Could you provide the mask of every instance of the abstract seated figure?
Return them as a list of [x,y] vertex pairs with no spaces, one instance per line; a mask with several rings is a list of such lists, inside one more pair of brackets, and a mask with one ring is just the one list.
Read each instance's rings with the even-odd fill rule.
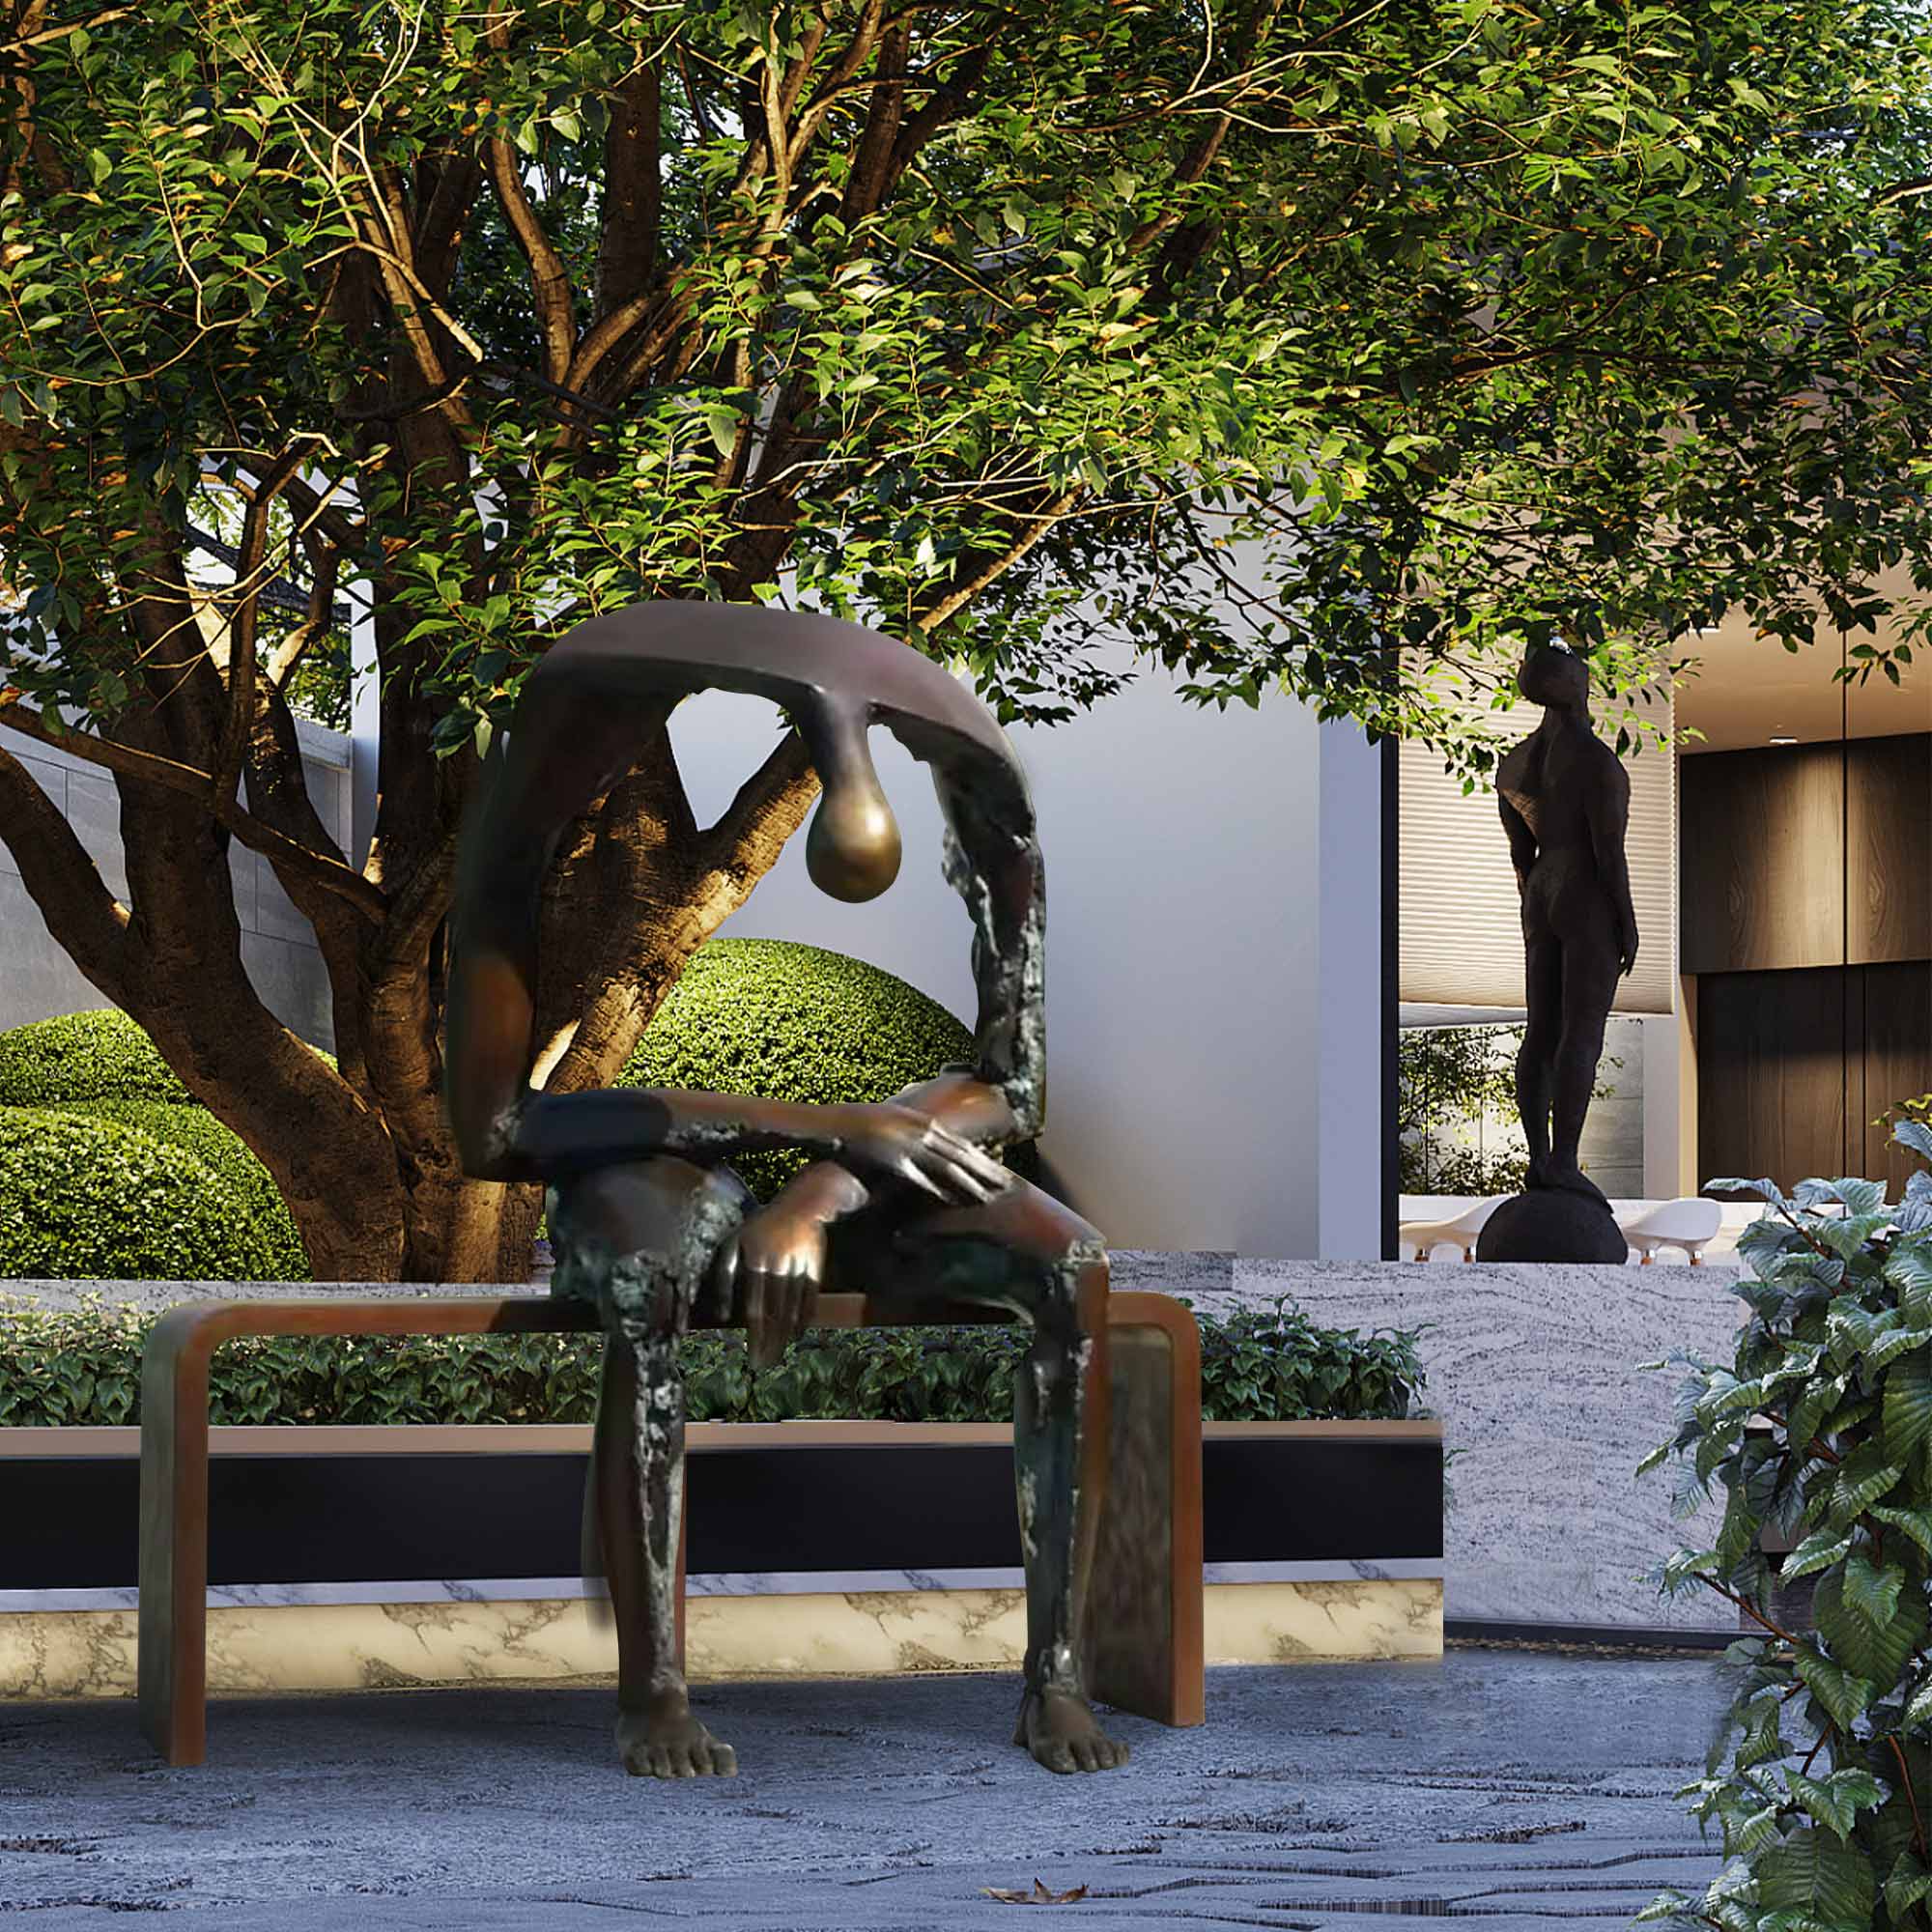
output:
[[[608,1335],[593,1456],[594,1502],[620,1650],[618,1754],[636,1776],[730,1775],[736,1756],[693,1715],[677,1657],[675,1598],[685,1420],[676,1344],[695,1314],[746,1323],[754,1362],[768,1365],[810,1321],[817,1292],[827,1284],[935,1314],[963,1302],[1005,1309],[1032,1323],[1035,1338],[1016,1374],[1014,1432],[1027,1608],[1024,1690],[1013,1741],[1056,1772],[1106,1770],[1128,1755],[1099,1728],[1082,1687],[1080,1615],[1096,1513],[1079,1506],[1106,1436],[1106,1402],[1091,1338],[1105,1317],[1108,1261],[1098,1233],[985,1151],[1035,1135],[1042,1113],[1042,869],[1027,786],[1003,734],[987,711],[944,669],[898,640],[831,618],[709,603],[645,604],[587,620],[554,646],[528,677],[509,730],[495,741],[461,845],[449,980],[445,1085],[465,1171],[497,1181],[548,1183],[555,1293],[595,1299]],[[899,834],[874,770],[867,733],[878,723],[930,768],[947,826],[945,871],[972,916],[978,1059],[878,1105],[811,1105],[689,1092],[612,1090],[553,1095],[531,1086],[539,888],[564,828],[625,776],[681,698],[707,687],[762,695],[788,713],[823,786],[807,839],[810,876],[833,897],[862,902],[890,886],[900,863]],[[816,1158],[760,1208],[727,1164],[734,1153],[798,1147]]]
[[1539,728],[1503,757],[1495,787],[1520,891],[1525,952],[1526,1025],[1516,1066],[1516,1093],[1529,1155],[1526,1191],[1499,1207],[1485,1225],[1476,1249],[1480,1261],[1624,1262],[1628,1250],[1603,1193],[1580,1170],[1579,1148],[1617,980],[1634,968],[1638,941],[1625,852],[1631,783],[1618,756],[1591,729],[1587,663],[1564,645],[1529,650],[1519,670],[1518,690],[1545,710]]

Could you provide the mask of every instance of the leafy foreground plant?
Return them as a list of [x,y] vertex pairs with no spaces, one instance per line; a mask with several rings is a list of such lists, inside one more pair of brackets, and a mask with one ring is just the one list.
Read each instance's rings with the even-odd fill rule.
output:
[[[1690,1515],[1715,1475],[1727,1498],[1715,1548],[1679,1551],[1653,1575],[1671,1596],[1701,1583],[1737,1605],[1763,1631],[1726,1652],[1745,1670],[1701,1780],[1683,1789],[1699,1820],[1719,1822],[1726,1865],[1700,1901],[1664,1891],[1640,1917],[1700,1922],[1731,1932],[1872,1932],[1932,1924],[1927,1830],[1932,1814],[1932,1174],[1916,1172],[1895,1207],[1878,1182],[1807,1180],[1788,1199],[1769,1181],[1718,1180],[1713,1187],[1759,1193],[1772,1208],[1738,1244],[1755,1273],[1734,1289],[1750,1310],[1730,1370],[1677,1350],[1665,1361],[1691,1371],[1679,1396],[1677,1435],[1640,1466],[1686,1456],[1678,1513]],[[1781,1567],[1783,1582],[1815,1575],[1814,1632],[1794,1632],[1779,1621],[1761,1533],[1768,1527],[1798,1540]],[[1894,1129],[1897,1143],[1932,1159],[1932,1127],[1908,1120]],[[1795,1704],[1805,1732],[1789,1736],[1782,1720]]]

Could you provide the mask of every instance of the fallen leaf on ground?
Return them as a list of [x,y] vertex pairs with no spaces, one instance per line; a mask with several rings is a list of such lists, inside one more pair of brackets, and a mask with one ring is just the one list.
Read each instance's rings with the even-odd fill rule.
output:
[[980,1889],[983,1894],[1001,1902],[1028,1905],[1068,1903],[1084,1898],[1088,1889],[1083,1885],[1062,1893],[1053,1892],[1037,1877],[1032,1890],[1028,1891],[984,1888]]

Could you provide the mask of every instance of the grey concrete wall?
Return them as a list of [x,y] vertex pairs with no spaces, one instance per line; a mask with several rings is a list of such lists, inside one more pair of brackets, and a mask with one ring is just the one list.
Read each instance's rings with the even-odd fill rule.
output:
[[[255,988],[272,1011],[301,1037],[325,1047],[333,1046],[327,983],[312,930],[261,856],[232,841],[229,854],[244,963]],[[108,1004],[53,938],[22,883],[13,851],[0,838],[0,1028]],[[53,748],[9,737],[7,744],[56,804],[93,859],[109,890],[126,904],[128,892],[120,829],[120,801],[113,780],[105,770]],[[308,789],[327,828],[346,846],[351,833],[348,738],[304,724],[299,725]]]

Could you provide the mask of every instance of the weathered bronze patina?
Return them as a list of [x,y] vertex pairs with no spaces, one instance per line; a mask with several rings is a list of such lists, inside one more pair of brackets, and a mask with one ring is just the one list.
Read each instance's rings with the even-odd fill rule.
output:
[[[838,620],[748,607],[666,602],[588,620],[553,647],[528,679],[508,733],[494,743],[460,854],[447,1012],[445,1083],[466,1172],[485,1179],[547,1182],[556,1293],[596,1301],[609,1335],[593,1458],[596,1508],[620,1650],[618,1751],[631,1773],[659,1776],[731,1774],[736,1757],[693,1716],[676,1654],[674,1595],[685,1414],[675,1344],[695,1313],[746,1322],[755,1359],[768,1363],[808,1322],[822,1284],[933,1311],[965,1303],[1002,1307],[1033,1322],[1034,1341],[1015,1380],[1015,1451],[1029,1617],[1025,1684],[1014,1741],[1054,1771],[1104,1770],[1128,1754],[1097,1726],[1082,1687],[1080,1616],[1097,1513],[1080,1506],[1106,1436],[1105,1381],[1092,1371],[1107,1288],[1105,1245],[1092,1226],[1003,1167],[988,1150],[1037,1134],[1042,1112],[1042,868],[1027,784],[996,722],[948,672],[902,642]],[[686,1092],[617,1090],[553,1095],[531,1086],[539,886],[564,829],[625,775],[680,698],[709,687],[759,695],[781,704],[803,738],[824,790],[807,837],[810,875],[830,895],[857,902],[886,890],[900,864],[900,837],[870,758],[867,730],[880,724],[930,769],[947,826],[945,874],[970,910],[979,1004],[976,1061],[874,1106],[823,1106]],[[757,1207],[727,1164],[736,1152],[795,1146],[817,1157],[770,1203]]]
[[1479,1259],[1622,1262],[1627,1251],[1603,1193],[1578,1166],[1579,1148],[1617,980],[1634,966],[1638,938],[1624,849],[1631,786],[1621,761],[1590,727],[1588,665],[1568,647],[1553,645],[1529,651],[1519,669],[1518,690],[1545,710],[1538,729],[1505,754],[1495,787],[1520,890],[1525,951],[1526,1026],[1516,1067],[1516,1092],[1529,1154],[1526,1191],[1492,1214],[1478,1242]]

